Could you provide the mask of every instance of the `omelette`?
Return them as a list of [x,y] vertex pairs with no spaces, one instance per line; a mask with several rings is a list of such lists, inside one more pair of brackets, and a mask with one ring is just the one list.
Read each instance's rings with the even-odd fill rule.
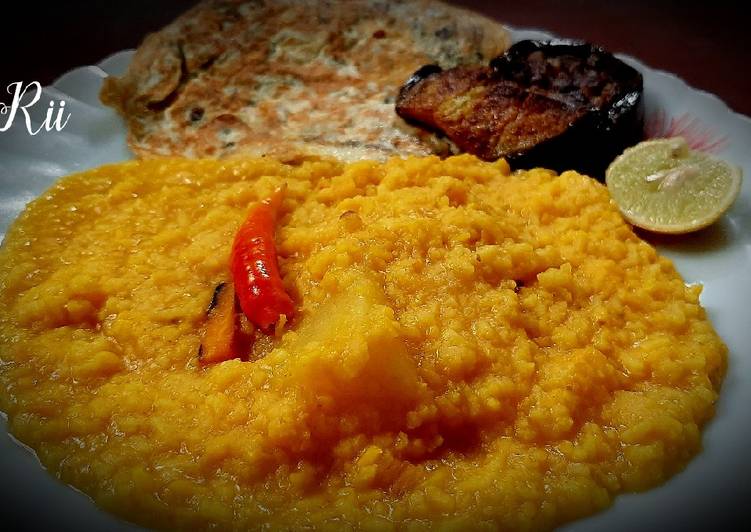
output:
[[510,44],[509,34],[500,24],[469,11],[428,0],[330,2],[311,0],[256,1],[210,0],[198,4],[161,30],[145,37],[123,77],[107,77],[101,91],[101,101],[119,111],[127,123],[129,146],[138,157],[182,156],[186,157],[273,156],[287,162],[332,157],[347,161],[362,159],[384,159],[392,155],[448,154],[452,149],[450,142],[407,125],[393,110],[399,86],[420,66],[431,62],[449,66],[483,63],[503,52]]

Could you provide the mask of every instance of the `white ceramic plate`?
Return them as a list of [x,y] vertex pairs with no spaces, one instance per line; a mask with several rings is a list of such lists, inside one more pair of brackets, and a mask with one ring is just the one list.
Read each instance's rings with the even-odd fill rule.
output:
[[[692,88],[673,75],[651,69],[633,58],[622,57],[644,74],[647,115],[653,117],[661,110],[665,117],[677,118],[689,114],[700,124],[727,138],[718,155],[742,167],[746,178],[735,206],[721,221],[705,231],[680,238],[653,240],[661,252],[671,258],[688,283],[703,283],[702,302],[716,328],[729,347],[729,368],[715,418],[704,432],[704,450],[681,473],[662,486],[641,494],[621,495],[607,511],[564,527],[567,532],[698,529],[704,528],[704,524],[742,511],[751,494],[751,483],[745,479],[751,471],[751,414],[751,247],[751,119],[733,112],[715,96]],[[105,75],[124,73],[133,51],[122,51],[96,65],[72,69],[44,91],[44,96],[31,113],[39,124],[50,100],[65,99],[71,118],[62,132],[43,132],[31,137],[20,119],[9,131],[0,133],[0,229],[3,233],[29,200],[39,195],[60,176],[109,162],[132,158],[125,142],[125,127],[116,114],[98,102],[98,90]],[[0,418],[0,503],[3,509],[3,521],[31,530],[53,527],[57,530],[139,530],[97,509],[88,497],[58,482],[41,468],[36,458],[8,435],[5,420]],[[514,30],[514,40],[553,37],[548,33],[530,30]],[[0,126],[6,118],[0,114]]]

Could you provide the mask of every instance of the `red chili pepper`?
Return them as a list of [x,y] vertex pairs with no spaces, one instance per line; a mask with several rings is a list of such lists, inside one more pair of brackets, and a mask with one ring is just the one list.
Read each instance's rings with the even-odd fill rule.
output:
[[250,210],[245,221],[236,234],[231,253],[231,269],[235,288],[241,308],[250,321],[262,329],[268,330],[270,326],[276,323],[281,315],[291,318],[294,313],[294,304],[284,288],[278,268],[274,237],[277,214],[283,195],[283,189],[277,189],[270,198],[253,206]]

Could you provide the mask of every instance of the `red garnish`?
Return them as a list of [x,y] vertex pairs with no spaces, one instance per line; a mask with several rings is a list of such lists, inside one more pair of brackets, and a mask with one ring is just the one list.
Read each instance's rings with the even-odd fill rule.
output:
[[284,288],[278,267],[274,237],[277,214],[283,195],[283,189],[277,189],[270,198],[251,207],[246,219],[235,236],[231,254],[231,271],[237,296],[242,310],[249,320],[263,330],[267,330],[278,321],[281,315],[291,318],[294,313],[294,304]]

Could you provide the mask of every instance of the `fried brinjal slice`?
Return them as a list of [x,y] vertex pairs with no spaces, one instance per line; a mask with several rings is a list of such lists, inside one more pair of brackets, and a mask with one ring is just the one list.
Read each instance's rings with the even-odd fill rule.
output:
[[639,72],[600,48],[590,44],[570,41],[521,41],[485,66],[462,66],[443,71],[438,65],[426,65],[416,72],[400,90],[395,111],[408,122],[443,134],[463,150],[486,160],[505,158],[515,168],[547,167],[559,171],[574,169],[602,179],[606,166],[627,147],[641,140],[643,133],[642,77]]

